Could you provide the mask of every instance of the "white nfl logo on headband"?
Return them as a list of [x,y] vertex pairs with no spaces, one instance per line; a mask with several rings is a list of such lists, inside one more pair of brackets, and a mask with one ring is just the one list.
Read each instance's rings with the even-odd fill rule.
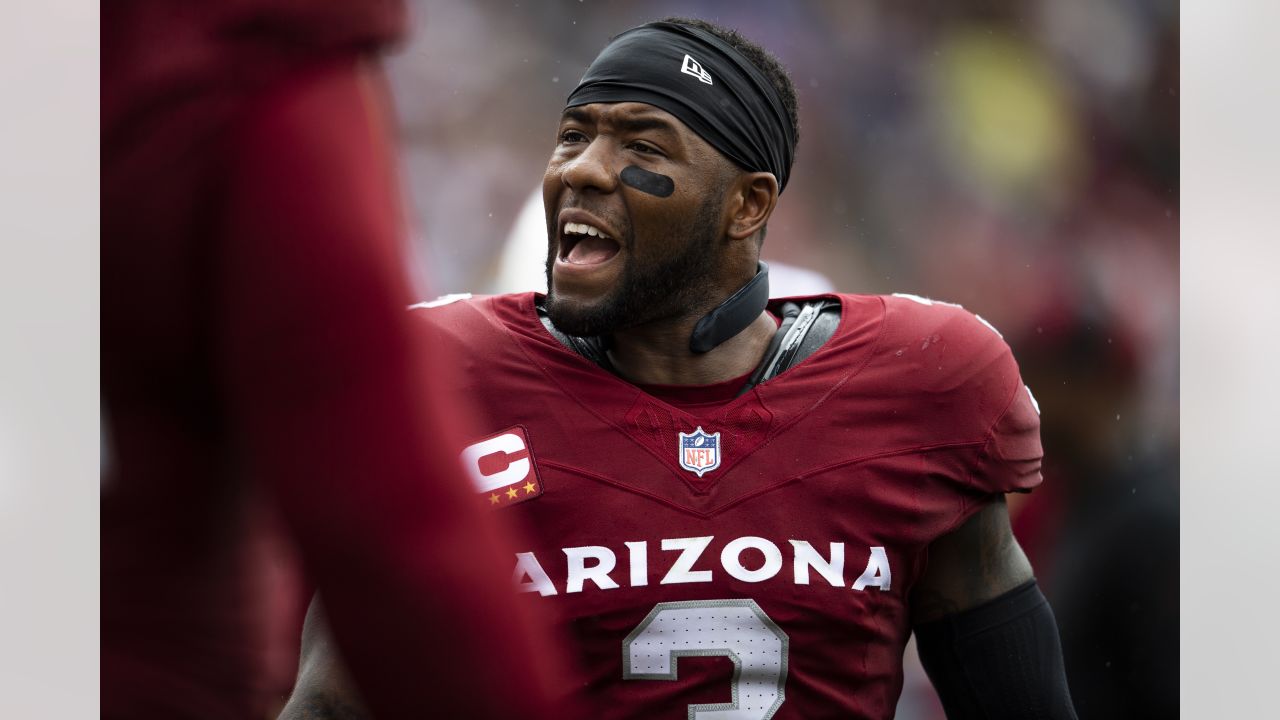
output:
[[695,77],[709,85],[713,84],[712,77],[709,72],[704,69],[699,62],[694,59],[689,55],[685,53],[683,61],[681,72]]

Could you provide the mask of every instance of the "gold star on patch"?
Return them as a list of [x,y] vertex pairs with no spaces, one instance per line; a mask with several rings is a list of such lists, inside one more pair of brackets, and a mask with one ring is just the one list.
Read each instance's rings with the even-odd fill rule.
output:
[[531,481],[526,483],[523,487],[526,494],[532,494],[536,489],[536,485]]
[[508,498],[515,499],[518,495],[518,489],[514,487],[510,487],[506,493]]
[[500,497],[495,494],[491,494],[489,497],[491,504],[498,504],[500,501]]

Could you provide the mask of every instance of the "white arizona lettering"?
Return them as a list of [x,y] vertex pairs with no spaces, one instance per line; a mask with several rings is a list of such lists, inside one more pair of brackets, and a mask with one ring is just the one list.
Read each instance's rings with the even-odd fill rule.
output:
[[[616,551],[605,546],[582,546],[561,549],[566,558],[564,582],[564,593],[582,593],[591,583],[599,590],[617,589],[622,581],[629,587],[649,586],[648,541],[629,541],[624,543],[628,555],[627,572],[612,576],[618,565]],[[745,536],[730,540],[720,552],[720,568],[732,578],[743,582],[758,583],[778,577],[784,565],[783,552],[777,544],[763,537]],[[792,582],[798,585],[810,585],[813,570],[832,587],[846,587],[844,577],[846,550],[844,542],[829,542],[829,555],[825,557],[808,541],[791,539],[787,542],[792,550]],[[659,584],[712,583],[713,569],[693,569],[713,540],[713,536],[669,538],[661,540],[662,551],[680,551]],[[541,596],[558,595],[558,589],[533,552],[517,553],[513,580],[520,592],[538,592]],[[857,592],[877,588],[888,592],[892,586],[892,572],[885,546],[872,546],[867,549],[868,558],[864,572],[849,587]],[[765,559],[759,568],[749,569],[743,562],[742,553],[753,549],[759,551]]]
[[[782,555],[777,546],[766,539],[754,536],[746,536],[734,540],[727,544],[721,554],[721,564],[729,575],[744,582],[759,582],[775,577],[782,567]],[[765,561],[761,567],[755,570],[749,570],[742,565],[740,556],[742,551],[749,548],[757,549],[764,554]]]
[[881,591],[889,591],[891,586],[891,571],[884,547],[880,546],[872,546],[870,550],[870,556],[865,571],[853,585],[852,589],[861,591],[870,586],[879,587]]
[[630,567],[630,583],[631,587],[646,586],[648,582],[647,551],[647,541],[637,541],[625,543],[629,551]]
[[[611,549],[600,546],[583,546],[585,547],[566,548],[562,550],[568,559],[568,567],[566,583],[566,593],[581,592],[585,581],[589,580],[593,582],[601,589],[613,589],[620,586],[607,575],[616,566],[616,557]],[[588,559],[595,559],[596,563],[590,566],[585,565]]]
[[557,591],[554,585],[532,552],[517,553],[517,560],[513,580],[517,587],[518,592],[538,592],[541,596],[556,595]]
[[681,554],[673,565],[660,582],[660,584],[671,584],[709,582],[713,579],[711,570],[691,571],[693,566],[710,543],[714,536],[703,536],[705,537],[662,539],[662,547],[663,551],[682,550]]
[[812,567],[832,586],[843,587],[844,583],[843,569],[844,563],[844,543],[830,542],[830,560],[825,560],[807,541],[789,540],[794,549],[793,571],[795,584],[809,584],[809,571]]

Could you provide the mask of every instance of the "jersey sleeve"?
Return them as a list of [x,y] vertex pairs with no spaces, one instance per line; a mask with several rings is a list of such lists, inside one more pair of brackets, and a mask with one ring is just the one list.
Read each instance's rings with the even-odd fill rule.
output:
[[957,364],[952,410],[962,415],[952,415],[951,419],[957,427],[965,427],[980,444],[980,449],[973,461],[967,483],[970,490],[985,494],[1029,491],[1041,482],[1040,472],[1042,456],[1039,411],[1033,398],[1022,380],[1018,365],[1010,348],[998,330],[983,318],[957,305],[940,303],[936,306],[942,318],[940,333],[953,339],[951,347],[963,358]]
[[973,479],[975,486],[990,492],[1028,492],[1042,482],[1041,465],[1043,454],[1040,437],[1040,415],[1031,392],[1019,379],[1012,401],[991,428],[977,462]]
[[958,407],[969,407],[968,414],[980,423],[976,428],[982,431],[980,452],[976,456],[969,480],[970,489],[987,494],[1029,491],[1041,482],[1040,468],[1043,455],[1040,439],[1040,422],[1039,409],[1028,387],[1023,383],[1018,365],[1010,348],[996,328],[979,316],[957,306],[952,306],[946,310],[952,317],[949,324],[958,330],[964,327],[967,338],[960,346],[966,347],[971,358],[971,374],[960,391],[964,400]]
[[983,495],[1029,491],[1041,482],[1040,472],[1042,456],[1039,410],[1029,389],[1024,385],[1014,354],[1000,333],[987,321],[961,306],[911,295],[895,295],[889,301],[892,315],[898,320],[889,347],[901,347],[907,358],[918,357],[913,374],[901,376],[912,390],[919,393],[912,418],[920,426],[958,446],[976,448],[976,453],[966,454],[963,471],[954,476],[967,492]]

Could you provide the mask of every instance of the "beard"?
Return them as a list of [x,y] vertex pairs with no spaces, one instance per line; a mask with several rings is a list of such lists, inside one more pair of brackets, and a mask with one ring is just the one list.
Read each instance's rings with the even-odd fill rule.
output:
[[696,312],[712,298],[715,270],[720,202],[718,198],[706,198],[684,235],[687,239],[681,251],[665,257],[645,258],[635,254],[634,232],[628,229],[626,246],[629,251],[620,281],[599,301],[586,306],[563,301],[556,296],[552,276],[556,250],[554,243],[550,243],[546,268],[548,293],[545,306],[550,320],[561,332],[580,337],[598,336],[661,319],[685,316]]

